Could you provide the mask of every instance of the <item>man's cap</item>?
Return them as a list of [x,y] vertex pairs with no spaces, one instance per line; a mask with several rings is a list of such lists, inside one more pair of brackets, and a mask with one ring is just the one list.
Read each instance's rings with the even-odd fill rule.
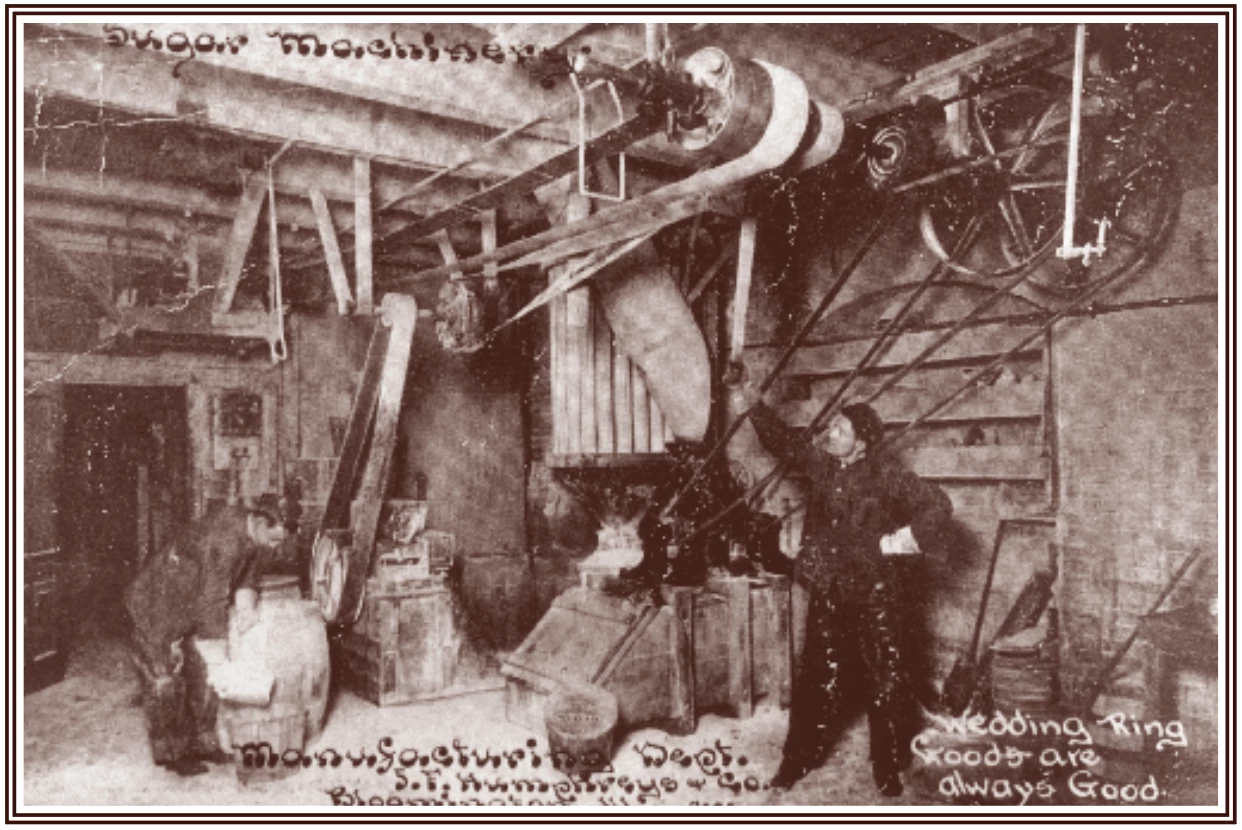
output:
[[254,498],[249,507],[249,511],[262,516],[274,524],[281,524],[283,520],[280,497],[276,493],[266,492]]
[[851,422],[856,438],[865,441],[868,449],[874,449],[883,437],[884,431],[883,423],[877,412],[868,404],[859,402],[845,406],[840,413]]

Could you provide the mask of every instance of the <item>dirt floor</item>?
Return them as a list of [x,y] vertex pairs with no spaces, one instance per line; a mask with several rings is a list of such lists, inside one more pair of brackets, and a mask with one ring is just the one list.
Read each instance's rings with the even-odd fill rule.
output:
[[[547,738],[506,721],[503,692],[488,692],[414,705],[379,708],[347,692],[340,696],[320,737],[307,748],[309,764],[275,780],[241,782],[233,766],[215,766],[207,774],[183,779],[151,763],[134,677],[118,640],[101,640],[77,650],[65,681],[24,697],[24,756],[22,788],[28,806],[172,806],[227,810],[240,807],[293,806],[323,810],[397,798],[404,804],[425,800],[533,805],[595,806],[732,804],[737,805],[908,805],[922,802],[909,792],[898,799],[880,799],[871,780],[867,754],[865,719],[848,731],[829,763],[786,793],[767,790],[766,783],[776,769],[786,721],[780,710],[762,709],[745,721],[712,715],[702,716],[695,735],[677,738],[652,728],[630,733],[615,746],[613,771],[594,774],[586,783],[576,782],[547,762]],[[338,767],[329,749],[344,756]]]
[[[264,808],[291,807],[322,813],[366,806],[502,805],[508,807],[681,807],[722,804],[735,807],[878,808],[886,812],[922,812],[937,805],[983,804],[1004,809],[1018,806],[1018,795],[991,790],[984,799],[944,792],[947,770],[918,763],[903,775],[907,791],[895,800],[879,797],[871,780],[865,718],[851,724],[827,763],[786,793],[765,786],[776,768],[786,723],[784,711],[761,708],[748,720],[702,715],[696,734],[679,738],[651,728],[632,732],[614,744],[613,768],[578,781],[551,767],[546,737],[506,721],[503,692],[487,692],[419,704],[382,708],[344,692],[331,710],[323,733],[275,779],[240,781],[236,765],[219,765],[199,777],[181,778],[151,763],[135,681],[120,641],[103,639],[78,648],[65,681],[24,697],[24,756],[19,781],[25,807],[171,807],[188,812],[264,812]],[[1066,803],[1064,778],[1053,781],[1058,797],[1042,800],[1038,791],[1027,800],[1027,808]],[[1077,799],[1077,807],[1112,809],[1151,804],[1101,800]],[[1214,792],[1193,795],[1192,804],[1214,804]],[[1160,801],[1170,803],[1166,787]]]

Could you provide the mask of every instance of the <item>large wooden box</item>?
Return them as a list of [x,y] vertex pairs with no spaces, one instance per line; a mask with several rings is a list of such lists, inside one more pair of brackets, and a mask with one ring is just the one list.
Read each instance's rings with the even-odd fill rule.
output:
[[454,594],[442,577],[399,582],[370,578],[359,622],[340,640],[344,686],[379,707],[502,688],[495,659],[484,649],[466,639]]

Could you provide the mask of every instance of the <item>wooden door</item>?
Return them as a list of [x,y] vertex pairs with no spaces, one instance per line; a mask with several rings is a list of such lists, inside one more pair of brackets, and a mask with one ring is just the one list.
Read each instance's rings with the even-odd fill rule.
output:
[[25,692],[31,692],[64,679],[65,651],[62,625],[64,557],[57,531],[64,415],[62,388],[59,384],[47,384],[24,395],[25,430],[24,435],[24,614],[23,623]]

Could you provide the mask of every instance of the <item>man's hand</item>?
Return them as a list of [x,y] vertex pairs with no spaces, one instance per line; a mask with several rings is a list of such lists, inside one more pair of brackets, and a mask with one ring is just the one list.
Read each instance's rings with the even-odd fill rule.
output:
[[880,552],[885,555],[909,555],[922,553],[910,527],[906,526],[880,539]]

